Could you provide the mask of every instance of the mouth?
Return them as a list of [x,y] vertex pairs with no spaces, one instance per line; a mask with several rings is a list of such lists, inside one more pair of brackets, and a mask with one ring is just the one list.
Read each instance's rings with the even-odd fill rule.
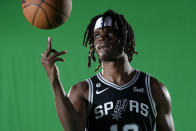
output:
[[111,47],[107,44],[99,44],[101,45],[97,45],[96,48],[98,50],[108,48],[109,48]]

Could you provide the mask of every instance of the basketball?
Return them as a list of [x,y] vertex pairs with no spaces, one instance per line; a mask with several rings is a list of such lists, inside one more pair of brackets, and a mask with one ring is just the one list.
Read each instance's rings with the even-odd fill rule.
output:
[[34,26],[41,29],[50,29],[58,27],[64,23],[66,21],[70,14],[72,9],[72,0],[22,0],[22,7],[23,13],[28,22],[32,24]]

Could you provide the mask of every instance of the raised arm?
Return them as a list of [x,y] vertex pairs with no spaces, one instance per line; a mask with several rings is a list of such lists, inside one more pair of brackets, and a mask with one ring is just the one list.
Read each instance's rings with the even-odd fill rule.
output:
[[171,107],[171,100],[170,95],[167,89],[164,85],[154,78],[151,78],[151,84],[152,94],[156,104],[157,116],[156,121],[157,131],[175,131],[173,117],[172,118]]
[[57,66],[55,64],[56,61],[65,61],[61,58],[56,57],[66,53],[65,51],[59,52],[55,51],[57,50],[52,49],[51,39],[49,36],[48,41],[48,47],[46,51],[42,54],[42,64],[49,78],[52,88],[54,96],[56,107],[57,113],[64,130],[69,131],[84,131],[86,118],[85,116],[86,112],[86,105],[85,107],[86,102],[84,98],[83,97],[83,89],[88,89],[88,84],[80,84],[80,83],[72,87],[70,91],[70,97],[68,97],[60,82],[59,74]]

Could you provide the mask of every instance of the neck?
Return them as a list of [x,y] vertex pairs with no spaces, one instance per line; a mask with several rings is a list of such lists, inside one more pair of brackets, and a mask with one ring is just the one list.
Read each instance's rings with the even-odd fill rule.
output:
[[115,61],[111,61],[107,62],[107,61],[102,62],[102,76],[109,81],[114,83],[118,85],[122,85],[127,82],[131,79],[133,75],[130,74],[133,74],[134,70],[131,66],[128,60],[127,55],[121,55],[123,56],[119,58]]

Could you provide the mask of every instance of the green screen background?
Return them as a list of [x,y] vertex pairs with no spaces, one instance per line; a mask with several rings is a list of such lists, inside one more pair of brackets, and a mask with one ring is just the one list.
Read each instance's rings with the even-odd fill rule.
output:
[[50,36],[53,38],[53,47],[59,51],[68,50],[68,53],[62,57],[66,59],[65,63],[57,62],[60,72],[60,77],[64,88],[68,91],[71,86],[95,74],[94,70],[98,63],[93,64],[92,68],[88,69],[87,64],[88,48],[82,47],[83,34],[91,18],[96,15],[102,13],[108,9],[113,9],[119,13],[123,14],[132,26],[134,30],[136,39],[136,50],[140,53],[133,58],[132,65],[133,67],[149,73],[153,76],[157,78],[166,85],[170,93],[172,101],[172,110],[176,131],[191,131],[195,130],[195,111],[196,107],[195,100],[196,92],[195,83],[196,63],[195,59],[196,39],[196,20],[195,9],[196,1],[192,0],[164,0],[166,1],[154,0],[143,1],[135,0],[101,0],[97,1],[93,0],[87,0],[81,1],[77,0],[73,0],[73,7],[71,15],[65,24],[56,29],[50,30],[41,30],[34,27],[27,22],[22,13],[21,5],[21,1],[13,0],[1,0],[0,3],[0,90],[0,131],[64,131],[57,116],[52,90],[45,72],[41,64],[41,53],[47,48],[47,37]]

